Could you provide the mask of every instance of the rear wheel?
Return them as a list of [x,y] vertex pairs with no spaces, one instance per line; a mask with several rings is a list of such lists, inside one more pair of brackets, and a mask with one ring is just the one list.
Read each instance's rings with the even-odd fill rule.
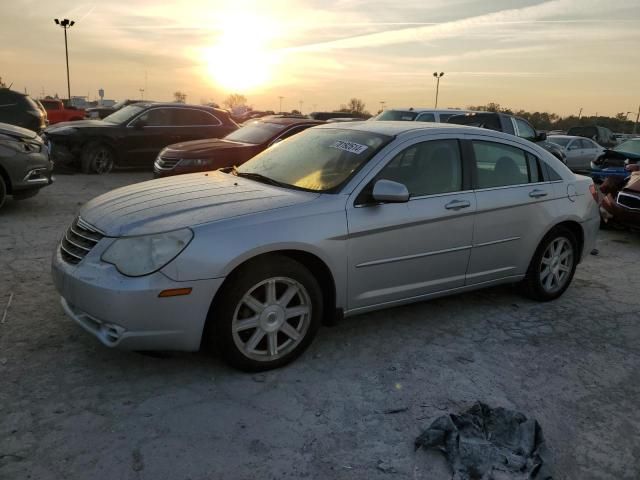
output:
[[579,255],[577,244],[574,234],[568,229],[563,227],[557,227],[547,234],[540,244],[532,260],[523,283],[525,294],[531,298],[540,301],[549,301],[560,297],[568,287],[575,273]]
[[213,312],[207,341],[217,346],[223,357],[230,365],[245,371],[260,371],[280,367],[294,360],[309,346],[319,327],[322,316],[322,292],[315,278],[303,265],[287,257],[281,256],[272,256],[265,259],[250,263],[234,274],[223,288]]
[[1,174],[0,177],[0,208],[2,208],[7,196],[7,187],[4,179]]
[[101,142],[92,142],[85,146],[82,152],[81,165],[83,173],[90,173],[105,174],[110,172],[114,165],[115,155],[111,147]]

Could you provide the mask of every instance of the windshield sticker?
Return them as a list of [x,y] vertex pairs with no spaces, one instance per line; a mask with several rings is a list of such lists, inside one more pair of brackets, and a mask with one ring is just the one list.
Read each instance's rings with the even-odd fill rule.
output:
[[346,141],[337,141],[331,145],[332,148],[336,148],[345,151],[359,155],[367,149],[368,149],[368,146],[352,142]]

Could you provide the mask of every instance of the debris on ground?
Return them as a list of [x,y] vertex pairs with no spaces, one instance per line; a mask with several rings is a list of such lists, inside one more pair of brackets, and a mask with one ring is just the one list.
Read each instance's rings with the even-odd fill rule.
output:
[[3,313],[2,318],[0,321],[1,324],[4,324],[6,320],[8,312],[12,302],[14,294],[15,293],[11,292],[7,303]]
[[453,471],[454,478],[458,480],[548,480],[552,479],[550,467],[541,429],[536,420],[529,419],[521,413],[503,408],[492,408],[483,403],[478,402],[461,415],[449,414],[437,418],[415,441],[415,448],[434,448],[442,450]]

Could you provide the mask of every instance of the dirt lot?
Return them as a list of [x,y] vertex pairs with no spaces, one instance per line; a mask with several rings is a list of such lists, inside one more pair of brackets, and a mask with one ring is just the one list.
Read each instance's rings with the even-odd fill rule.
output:
[[[58,176],[56,183],[31,200],[7,203],[0,216],[0,318],[11,293],[14,299],[0,330],[0,479],[250,479],[259,478],[376,479],[381,478],[446,479],[450,477],[439,454],[413,450],[413,439],[440,414],[468,408],[475,400],[516,409],[539,420],[554,460],[556,479],[640,479],[640,274],[640,236],[622,232],[601,232],[599,253],[580,266],[572,286],[559,301],[542,305],[523,299],[511,288],[498,288],[360,316],[322,330],[309,351],[290,367],[259,375],[238,374],[204,353],[154,356],[108,350],[65,317],[50,279],[49,262],[58,240],[83,202],[112,188],[149,178],[148,173],[118,173],[105,176]],[[395,414],[383,413],[389,409],[407,409]]]

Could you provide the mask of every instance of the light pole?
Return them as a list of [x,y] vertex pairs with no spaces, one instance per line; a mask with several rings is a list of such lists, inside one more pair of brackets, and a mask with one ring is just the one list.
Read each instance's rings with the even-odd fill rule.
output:
[[640,119],[640,107],[639,105],[638,112],[636,118],[635,125],[634,123],[633,133],[636,134],[637,132],[638,123]]
[[383,111],[384,111],[385,107],[386,101],[380,101],[380,110]]
[[279,112],[277,113],[282,113],[282,100],[285,98],[282,96],[277,97],[279,98]]
[[139,91],[141,95],[141,100],[144,100],[144,93],[145,89],[143,88],[139,88]]
[[434,72],[433,75],[436,78],[437,82],[436,90],[435,103],[435,108],[437,108],[438,104],[439,85],[441,77],[444,76],[444,72],[440,72],[438,75],[438,72]]
[[301,115],[302,113],[302,106],[304,103],[303,99],[302,101],[301,99],[299,102],[299,111]]
[[584,108],[580,107],[578,116],[578,120],[580,120],[582,113],[583,109]]
[[67,77],[68,91],[68,97],[69,101],[71,100],[70,89],[69,64],[68,55],[67,33],[67,29],[72,27],[76,23],[72,20],[66,19],[66,18],[61,21],[55,17],[54,21],[56,25],[58,25],[64,29],[65,48],[66,64]]

